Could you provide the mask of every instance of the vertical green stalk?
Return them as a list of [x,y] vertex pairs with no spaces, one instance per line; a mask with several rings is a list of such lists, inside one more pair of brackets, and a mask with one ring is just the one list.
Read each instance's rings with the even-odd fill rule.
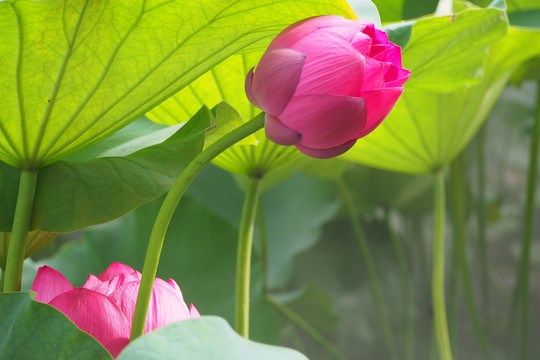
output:
[[451,260],[451,273],[449,295],[450,301],[448,313],[449,313],[449,327],[451,343],[453,347],[453,351],[459,358],[459,336],[461,301],[459,282],[461,273],[460,244],[458,237],[465,235],[464,213],[464,200],[461,191],[463,189],[462,184],[456,176],[465,176],[459,172],[462,158],[463,160],[463,152],[451,163],[451,184],[452,206],[453,236]]
[[347,360],[347,358],[330,342],[316,329],[303,318],[291,309],[285,305],[274,300],[268,295],[266,295],[266,299],[273,307],[297,326],[305,332],[330,354],[337,360]]
[[265,292],[267,290],[268,274],[268,257],[266,237],[266,231],[263,212],[259,201],[256,217],[257,224],[259,236],[260,251],[261,265],[263,272],[264,276],[263,281],[263,288]]
[[486,216],[485,212],[486,198],[486,191],[485,186],[486,182],[485,158],[484,150],[486,126],[484,125],[480,130],[477,136],[477,151],[476,155],[477,163],[477,187],[478,195],[477,216],[477,234],[478,252],[481,269],[481,299],[484,322],[484,326],[489,335],[490,323],[490,303],[489,280],[489,270],[486,237]]
[[459,253],[456,241],[452,243],[450,283],[448,295],[450,300],[448,312],[449,314],[449,327],[450,337],[454,352],[459,354],[459,321],[461,304],[460,301],[459,274],[460,276],[459,259]]
[[2,293],[4,288],[5,273],[5,269],[4,268],[0,268],[0,293]]
[[194,158],[182,172],[173,185],[167,195],[158,213],[148,244],[136,306],[134,313],[133,322],[131,333],[131,341],[143,334],[145,325],[147,312],[152,292],[154,280],[156,275],[165,235],[174,212],[186,189],[200,171],[212,160],[222,152],[244,138],[260,129],[264,126],[264,116],[259,115],[221,138],[215,142]]
[[5,271],[4,288],[4,292],[13,292],[20,291],[21,282],[24,259],[25,245],[31,219],[38,171],[30,169],[21,169],[18,193],[9,246],[7,254]]
[[454,244],[457,256],[457,270],[461,276],[468,312],[473,326],[473,330],[481,346],[485,359],[494,359],[490,347],[481,324],[475,301],[467,257],[465,217],[465,180],[466,176],[465,156],[463,152],[451,163],[452,204],[453,216]]
[[258,205],[260,191],[261,179],[257,177],[251,177],[243,207],[241,221],[239,231],[237,260],[236,275],[236,291],[235,314],[235,331],[245,338],[249,338],[250,283],[251,267],[251,259],[253,239],[254,226]]
[[436,175],[434,190],[434,235],[433,258],[432,287],[432,298],[434,317],[434,329],[439,355],[441,360],[452,360],[452,354],[448,330],[445,300],[445,202],[445,183],[444,174],[441,169]]
[[[521,341],[519,351],[519,359],[529,359],[529,284],[532,238],[534,229],[535,204],[538,166],[538,154],[540,131],[540,80],[537,87],[537,110],[531,136],[530,154],[528,174],[524,224],[521,255],[518,276],[512,311],[511,329],[510,327],[511,336],[517,332]],[[518,315],[521,322],[521,330],[515,331],[516,318]],[[513,340],[511,346],[513,349]],[[515,314],[519,311],[519,315]]]
[[393,337],[391,323],[379,280],[370,247],[362,227],[359,222],[359,214],[352,200],[351,194],[343,178],[337,178],[337,186],[349,216],[362,253],[369,277],[372,292],[384,335],[390,358],[393,360],[398,360],[397,348]]
[[414,349],[414,307],[413,289],[411,279],[412,276],[404,245],[402,239],[397,235],[392,226],[390,214],[388,210],[386,213],[387,227],[399,262],[401,277],[402,289],[404,301],[406,332],[405,336],[406,348],[406,358],[409,360],[415,360]]

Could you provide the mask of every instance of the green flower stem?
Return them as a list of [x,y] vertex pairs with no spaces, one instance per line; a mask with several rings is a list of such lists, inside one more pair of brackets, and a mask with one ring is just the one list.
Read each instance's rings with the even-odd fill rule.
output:
[[150,237],[143,269],[141,282],[134,315],[131,333],[131,341],[144,333],[145,322],[149,304],[151,297],[153,285],[166,232],[171,219],[176,208],[186,189],[200,171],[212,160],[222,152],[237,142],[260,129],[264,126],[264,116],[258,116],[219,139],[194,158],[182,172],[173,185],[167,195],[159,211]]
[[494,359],[490,347],[484,331],[481,324],[474,296],[470,273],[467,258],[465,218],[465,184],[466,170],[465,157],[463,152],[451,164],[452,201],[454,238],[454,245],[457,256],[457,266],[456,270],[461,276],[468,312],[473,326],[473,330],[482,348],[485,359]]
[[239,231],[236,275],[236,291],[235,314],[235,331],[245,338],[249,338],[250,283],[251,267],[251,259],[254,227],[258,204],[260,191],[261,179],[257,177],[251,177],[245,200],[243,207]]
[[261,265],[263,272],[264,276],[263,283],[263,288],[266,292],[267,287],[268,275],[268,257],[266,236],[266,232],[264,218],[262,208],[259,201],[257,212],[257,220],[256,218],[258,229],[259,237]]
[[477,136],[476,158],[477,160],[477,187],[478,195],[477,218],[477,232],[478,253],[481,269],[481,299],[484,322],[484,326],[489,335],[490,323],[490,302],[489,279],[489,267],[487,251],[486,232],[486,216],[485,212],[486,198],[486,192],[485,185],[486,183],[485,156],[484,152],[486,127],[484,125],[480,130]]
[[451,343],[453,347],[454,353],[459,354],[459,322],[461,310],[459,278],[460,273],[459,262],[459,254],[455,240],[452,247],[450,270],[451,269],[449,290],[447,296],[450,299],[448,307],[448,316],[449,314],[448,324],[450,335]]
[[436,174],[434,190],[434,234],[433,257],[432,288],[432,298],[434,317],[434,329],[440,360],[452,360],[452,354],[448,330],[445,300],[445,226],[445,182],[443,170]]
[[358,212],[352,200],[351,194],[343,178],[337,178],[337,186],[349,216],[363,256],[365,265],[366,265],[370,282],[372,292],[384,335],[390,358],[394,360],[398,359],[397,348],[392,332],[391,322],[385,302],[372,253],[368,242],[362,227],[359,222],[359,217]]
[[387,211],[386,214],[387,227],[397,256],[400,269],[401,277],[402,289],[404,301],[406,331],[405,335],[406,349],[406,358],[409,360],[415,360],[414,349],[414,307],[413,288],[411,279],[412,275],[407,257],[407,254],[401,237],[397,235],[393,228],[389,211]]
[[347,358],[330,342],[316,329],[303,318],[285,305],[274,300],[268,293],[265,297],[268,302],[278,311],[297,326],[309,335],[313,339],[330,354],[337,360],[347,360]]
[[4,292],[15,292],[20,291],[24,258],[26,240],[31,219],[38,172],[37,170],[29,169],[21,169],[19,187],[9,246],[7,254],[5,271],[4,288]]
[[2,293],[3,292],[5,276],[5,270],[4,268],[0,268],[0,293]]
[[[519,334],[521,341],[519,348],[519,356],[513,353],[513,358],[524,359],[529,359],[529,285],[531,254],[531,249],[534,225],[536,189],[537,181],[538,157],[540,130],[540,80],[537,87],[537,110],[531,136],[530,153],[525,210],[525,214],[522,244],[517,283],[513,303],[510,329],[512,340],[510,349],[513,349],[515,334]],[[518,315],[521,322],[521,331],[515,331],[516,322]],[[509,358],[512,357],[509,351]],[[515,314],[519,311],[519,315]]]

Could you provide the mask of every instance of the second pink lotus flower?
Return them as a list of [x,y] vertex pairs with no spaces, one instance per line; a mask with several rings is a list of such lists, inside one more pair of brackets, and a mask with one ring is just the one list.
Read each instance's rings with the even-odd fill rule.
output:
[[266,112],[265,119],[266,136],[274,142],[283,145],[294,145],[306,155],[317,158],[328,158],[340,155],[352,147],[356,140],[368,134],[378,126],[390,111],[403,91],[403,85],[410,75],[409,71],[402,68],[400,48],[389,41],[387,35],[370,23],[330,15],[306,19],[288,27],[274,39],[261,59],[255,71],[251,70],[246,79],[246,94],[252,103]]
[[[47,266],[40,267],[31,289],[37,293],[36,301],[46,303],[58,309],[68,317],[82,330],[96,338],[115,358],[129,342],[132,320],[141,278],[141,273],[124,264],[114,263],[97,277],[92,274],[81,288],[73,287],[67,279],[59,272]],[[166,282],[156,277],[154,284],[146,322],[145,333],[152,331],[174,322],[187,319],[201,317],[193,304],[189,310],[178,285],[172,278]]]

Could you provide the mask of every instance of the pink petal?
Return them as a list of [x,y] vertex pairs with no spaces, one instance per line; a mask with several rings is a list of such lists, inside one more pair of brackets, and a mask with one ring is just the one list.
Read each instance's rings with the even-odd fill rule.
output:
[[191,304],[190,307],[190,318],[192,319],[196,318],[200,318],[200,314],[193,304]]
[[129,274],[133,273],[137,273],[137,272],[127,265],[115,262],[110,265],[105,271],[101,273],[98,277],[101,281],[106,281],[111,279],[115,276],[119,275],[123,273]]
[[411,74],[408,70],[395,66],[391,66],[387,71],[385,75],[385,79],[386,83],[385,87],[389,88],[390,87],[402,87],[404,83],[408,80]]
[[265,114],[265,131],[266,137],[272,141],[277,144],[286,146],[298,144],[303,136],[296,131],[292,130],[283,124],[279,121],[280,120],[269,114]]
[[183,295],[180,288],[179,287],[175,280],[171,279],[170,278],[167,282],[172,288],[175,293],[182,299],[183,299]]
[[385,44],[389,43],[387,34],[385,32],[375,28],[374,24],[370,23],[368,23],[363,31],[366,34],[372,38],[374,44]]
[[271,43],[268,47],[280,47],[291,48],[300,40],[311,33],[320,28],[336,26],[343,26],[344,22],[352,21],[336,15],[327,15],[325,16],[321,16],[309,18],[293,24],[282,31]]
[[311,148],[322,149],[333,148],[360,137],[366,122],[366,112],[364,99],[359,98],[324,94],[322,95],[313,95],[295,96],[280,118],[281,122],[286,126],[302,134],[302,139],[300,144]]
[[[176,321],[184,320],[190,318],[189,310],[185,303],[169,285],[160,279],[156,279],[154,285],[151,299],[148,311],[145,328],[145,333],[152,331]],[[133,316],[140,282],[131,282],[118,289],[109,296],[131,320]]]
[[117,289],[127,283],[132,282],[140,282],[140,273],[136,272],[130,273],[121,273],[117,275],[106,281],[94,280],[90,274],[88,281],[82,287],[88,289],[104,294],[102,295],[108,296],[112,293]]
[[366,90],[381,89],[385,87],[385,74],[387,70],[390,66],[390,64],[381,62],[370,58],[366,58],[366,65],[365,69],[364,76],[361,83],[362,93]]
[[[386,45],[384,49],[380,52],[377,54],[373,56],[373,58],[380,61],[389,62],[393,64],[393,65],[401,68],[402,66],[401,53],[401,48],[397,46],[392,45],[390,46]],[[383,45],[379,45],[377,46],[381,46]]]
[[261,106],[264,111],[277,116],[283,111],[294,94],[299,81],[304,63],[305,55],[300,52],[294,50],[281,48],[270,48],[262,57],[257,67],[253,76],[252,87],[252,95]]
[[99,286],[104,282],[99,279],[99,278],[91,274],[90,273],[87,280],[82,287],[88,289],[92,289],[92,290]]
[[353,47],[364,55],[369,55],[372,50],[372,39],[367,35],[361,32],[360,32],[356,34],[355,35],[350,42]]
[[43,266],[38,269],[37,274],[31,286],[31,290],[37,293],[35,300],[40,302],[47,303],[60,294],[70,291],[73,287],[67,279],[59,272],[47,266]]
[[372,90],[361,93],[365,100],[368,115],[365,129],[361,133],[360,137],[366,136],[368,134],[372,131],[381,123],[391,110],[397,101],[403,90],[400,86],[395,88],[389,88],[376,90]]
[[328,94],[348,96],[357,96],[360,94],[362,79],[364,76],[365,57],[354,48],[350,43],[334,33],[319,30],[310,34],[299,41],[294,48],[307,55],[295,96],[301,95],[318,94]]
[[306,155],[314,158],[321,159],[326,159],[330,158],[335,157],[344,153],[350,149],[356,142],[356,139],[336,147],[324,149],[316,149],[308,147],[301,145],[296,145],[297,149]]
[[246,77],[245,84],[245,91],[249,101],[255,106],[259,108],[261,108],[261,106],[253,94],[252,87],[253,78],[254,74],[253,69],[255,68],[251,68]]
[[74,322],[80,329],[95,337],[115,358],[129,341],[131,327],[130,322],[123,312],[107,297],[102,294],[83,288],[73,288],[73,289],[54,298],[49,304],[58,309]]

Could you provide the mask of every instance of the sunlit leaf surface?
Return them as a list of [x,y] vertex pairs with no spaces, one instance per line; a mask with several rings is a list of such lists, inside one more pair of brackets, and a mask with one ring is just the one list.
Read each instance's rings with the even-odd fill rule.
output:
[[158,0],[119,2],[60,0],[42,1],[14,0],[0,2],[0,72],[0,96],[2,103],[0,110],[0,160],[16,167],[38,167],[61,159],[93,144],[116,131],[166,99],[235,52],[262,49],[279,31],[292,22],[311,16],[332,13],[353,17],[352,11],[344,1],[274,0],[241,0],[232,2],[227,0],[182,0],[168,1]]

